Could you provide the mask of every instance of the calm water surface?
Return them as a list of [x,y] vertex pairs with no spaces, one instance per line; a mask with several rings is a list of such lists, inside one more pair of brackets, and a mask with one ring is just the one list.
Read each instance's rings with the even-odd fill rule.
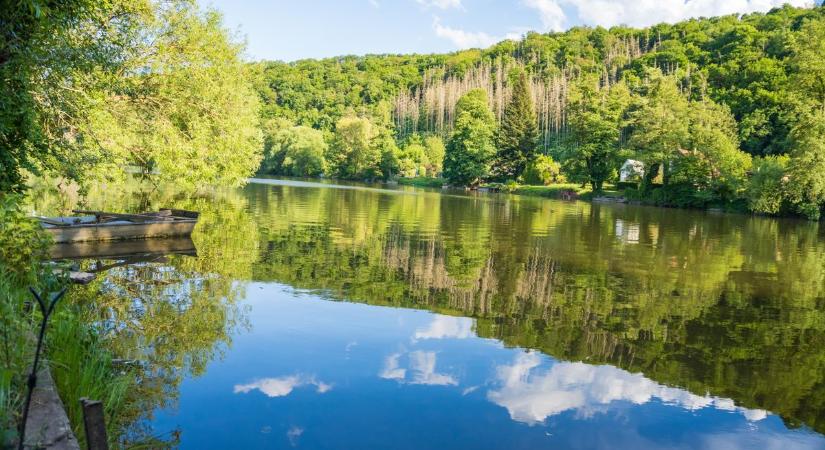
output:
[[[155,363],[150,372],[163,382],[147,426],[157,435],[178,432],[181,448],[467,449],[604,448],[825,448],[825,281],[825,237],[819,224],[696,212],[515,197],[260,179],[243,189],[184,201],[172,195],[149,202],[182,205],[204,211],[194,239],[199,256],[174,255],[109,271],[102,288],[129,297],[128,307],[106,310],[115,328],[135,329],[122,348]],[[98,207],[114,201],[101,196]]]

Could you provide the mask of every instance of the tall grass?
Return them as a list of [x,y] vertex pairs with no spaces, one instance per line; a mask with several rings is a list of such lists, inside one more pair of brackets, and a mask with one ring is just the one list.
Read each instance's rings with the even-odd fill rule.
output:
[[27,369],[32,360],[33,351],[31,340],[27,337],[32,335],[33,328],[24,309],[24,302],[27,292],[17,287],[13,281],[14,277],[10,275],[0,266],[0,448],[6,448],[12,445],[17,436],[17,426],[19,420],[25,385]]
[[75,434],[83,448],[85,437],[82,411],[79,401],[83,397],[102,401],[104,406],[108,435],[114,447],[123,430],[128,424],[129,393],[136,383],[134,375],[126,371],[121,372],[115,369],[112,363],[112,355],[95,329],[86,322],[72,305],[66,305],[58,314],[50,330],[47,348],[51,371]]
[[25,304],[31,298],[27,290],[29,286],[37,287],[43,278],[43,271],[40,263],[47,253],[50,242],[49,236],[45,235],[36,222],[26,217],[19,205],[21,198],[17,196],[0,194],[0,449],[12,445],[17,436],[17,425],[20,418],[21,406],[28,369],[32,361],[33,314],[27,311]]
[[[17,428],[21,419],[22,401],[26,391],[26,379],[33,360],[35,331],[40,322],[40,314],[37,307],[31,307],[32,297],[28,291],[29,287],[53,293],[67,285],[65,281],[53,275],[51,268],[43,265],[52,241],[36,221],[29,219],[20,207],[21,197],[0,194],[0,448],[12,447],[17,439]],[[96,332],[92,321],[84,319],[75,305],[65,298],[57,306],[48,326],[45,341],[46,357],[76,436],[82,442],[85,436],[79,399],[85,397],[104,401],[109,435],[114,441],[121,435],[129,388],[135,381],[136,375],[118,372],[112,365],[110,354]]]

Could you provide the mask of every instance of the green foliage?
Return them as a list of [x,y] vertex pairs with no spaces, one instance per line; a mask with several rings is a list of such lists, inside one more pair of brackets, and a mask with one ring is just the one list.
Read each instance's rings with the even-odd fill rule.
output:
[[285,154],[282,144],[285,136],[282,132],[293,127],[292,123],[285,119],[280,118],[265,120],[261,125],[263,140],[263,147],[262,160],[258,172],[264,174],[280,174],[282,169],[282,165]]
[[788,190],[791,201],[795,203],[800,212],[811,219],[818,219],[822,206],[825,201],[825,109],[808,115],[795,127],[790,136],[791,142],[791,152],[788,167],[789,182]]
[[445,146],[443,140],[437,136],[428,136],[422,139],[419,134],[413,134],[407,138],[398,155],[399,161],[399,166],[398,170],[399,174],[405,177],[436,177],[440,175],[443,169],[443,163],[445,152]]
[[646,168],[644,180],[645,185],[649,186],[657,174],[662,171],[664,185],[669,183],[673,163],[682,149],[686,148],[689,137],[689,106],[688,101],[679,90],[675,77],[663,75],[660,70],[651,70],[646,73],[647,78],[641,88],[641,95],[636,97],[636,103],[632,105],[629,114],[631,133],[627,144],[636,152],[638,159],[644,162]]
[[6,267],[0,264],[0,448],[11,448],[17,436],[17,427],[19,423],[27,371],[31,363],[33,351],[31,340],[27,338],[34,330],[30,317],[24,306],[29,297],[25,284],[20,283],[20,275],[9,272]]
[[0,447],[11,447],[16,433],[25,385],[25,375],[30,365],[33,352],[31,336],[34,330],[31,312],[24,305],[31,300],[28,287],[38,287],[45,277],[40,262],[46,257],[51,244],[51,238],[42,229],[38,222],[26,216],[22,209],[20,196],[13,194],[0,194]]
[[786,197],[784,179],[789,160],[788,156],[768,156],[763,158],[754,158],[753,163],[752,174],[749,180],[746,194],[749,207],[754,212],[766,214],[776,214],[780,212]]
[[807,20],[798,33],[794,37],[792,46],[794,54],[790,61],[794,71],[792,78],[793,89],[801,93],[804,102],[810,102],[813,108],[818,108],[825,114],[825,57],[825,20]]
[[135,37],[138,24],[145,19],[148,2],[117,0],[101,2],[90,0],[46,1],[4,1],[0,6],[0,77],[0,99],[0,192],[19,191],[24,188],[24,171],[56,170],[76,176],[81,175],[74,169],[76,147],[64,137],[70,136],[88,120],[90,103],[99,87],[124,70],[125,41]]
[[85,446],[85,433],[83,427],[83,414],[79,399],[84,397],[103,401],[108,436],[114,441],[109,444],[117,447],[116,438],[121,435],[126,425],[123,421],[128,404],[129,392],[135,388],[136,380],[133,374],[112,370],[112,356],[98,332],[93,329],[75,313],[64,307],[53,319],[49,330],[47,353],[52,374],[64,403],[67,415],[73,426],[73,431],[82,446]]
[[35,220],[26,216],[21,207],[21,197],[14,195],[0,195],[0,268],[18,285],[34,284],[38,281],[34,278],[38,271],[36,267],[42,259],[46,257],[51,243],[51,237],[45,233],[39,223]]
[[493,169],[495,176],[501,180],[510,179],[514,180],[520,177],[529,162],[533,160],[537,154],[539,133],[538,132],[537,121],[529,91],[527,75],[522,72],[515,77],[512,97],[509,103],[505,108],[496,136],[497,154]]
[[325,156],[328,148],[322,132],[303,126],[298,126],[279,129],[265,138],[264,160],[260,172],[262,173],[288,175],[302,177],[322,176],[326,171],[327,166]]
[[49,172],[83,183],[95,178],[122,179],[131,165],[155,181],[174,181],[192,189],[215,183],[238,185],[257,168],[260,159],[259,102],[251,83],[247,65],[241,59],[242,46],[233,41],[216,11],[202,12],[194,1],[155,2],[118,0],[102,2],[72,0],[67,2],[9,2],[2,4],[1,17],[20,19],[19,23],[0,25],[0,71],[4,81],[0,95],[7,100],[0,110],[0,190],[23,189],[23,169],[34,173]]
[[429,163],[426,147],[417,139],[413,138],[401,149],[400,156],[400,163],[399,174],[406,177],[426,176]]
[[418,177],[411,178],[402,178],[398,179],[398,183],[404,185],[422,187],[437,188],[441,188],[446,182],[446,180],[440,178]]
[[[450,103],[461,96],[468,84],[487,88],[501,124],[495,133],[497,157],[489,169],[472,158],[467,160],[472,177],[463,177],[460,185],[484,179],[515,180],[536,157],[534,138],[538,137],[543,151],[560,162],[567,179],[591,184],[594,189],[611,180],[625,158],[636,158],[645,163],[644,197],[669,202],[670,195],[652,193],[653,183],[679,184],[677,191],[692,190],[690,203],[729,207],[746,201],[750,156],[790,154],[796,138],[789,135],[807,113],[825,106],[825,77],[821,60],[825,15],[822,8],[795,8],[787,6],[763,13],[692,20],[640,29],[617,27],[610,29],[580,27],[554,34],[529,33],[519,42],[505,41],[487,49],[462,51],[447,55],[378,55],[257,64],[256,88],[264,102],[264,118],[279,117],[332,134],[336,121],[349,114],[368,117],[403,143],[401,153],[383,152],[378,167],[367,175],[332,169],[338,177],[371,178],[380,174],[437,175],[437,156],[426,154],[425,162],[416,143],[404,154],[412,135],[453,136],[458,117]],[[447,93],[448,102],[434,100],[438,92]],[[385,119],[390,101],[395,109],[389,120]],[[510,70],[517,74],[510,83],[504,83]],[[337,151],[331,148],[328,160]]]
[[477,89],[467,93],[458,101],[456,109],[456,124],[446,149],[444,164],[444,177],[451,184],[462,186],[470,186],[477,185],[490,171],[490,166],[495,153],[495,148],[493,142],[495,127],[495,120],[488,106],[486,91]]
[[549,185],[555,183],[564,183],[564,177],[561,173],[561,165],[553,160],[552,156],[546,155],[538,155],[535,159],[528,164],[523,175],[524,182],[529,185]]
[[239,185],[259,167],[261,156],[261,134],[258,126],[259,102],[251,84],[249,70],[241,59],[243,46],[232,41],[229,32],[222,27],[220,15],[214,11],[199,12],[196,4],[183,2],[157,8],[154,19],[144,26],[150,48],[140,47],[146,54],[130,61],[135,76],[124,78],[103,96],[87,132],[96,137],[95,145],[101,144],[114,165],[130,164],[138,167],[144,176],[161,181],[172,181],[189,188],[200,188],[213,184]]
[[328,158],[337,176],[347,179],[373,179],[380,175],[380,170],[379,166],[382,160],[382,149],[376,142],[380,132],[377,126],[368,118],[349,115],[339,119],[336,124],[334,138],[329,150]]
[[276,62],[259,63],[260,75],[256,85],[265,103],[262,114],[267,118],[284,117],[297,124],[309,126],[324,131],[333,131],[337,122],[351,110],[369,114],[380,101],[392,101],[398,93],[420,82],[422,70],[442,64],[447,57],[441,55],[371,55],[367,56],[349,56],[317,60],[303,60],[290,63]]
[[720,199],[731,200],[739,195],[751,165],[751,156],[739,150],[736,144],[735,122],[726,107],[716,104],[710,100],[691,102],[688,116],[689,124],[687,148],[682,150],[673,163],[674,164],[672,179],[693,185],[697,191],[705,191]]
[[400,169],[400,163],[399,156],[401,152],[397,145],[395,140],[386,128],[380,128],[378,137],[374,140],[374,144],[379,150],[381,159],[375,172],[377,176],[385,180],[391,179]]
[[432,135],[424,138],[424,145],[427,164],[426,163],[428,176],[439,176],[443,170],[443,165],[446,149],[443,139],[441,137]]
[[577,86],[577,96],[570,107],[570,132],[568,138],[566,168],[573,178],[590,184],[594,192],[600,192],[605,182],[614,178],[622,162],[622,149],[620,137],[621,121],[629,99],[629,92],[623,84],[614,85],[610,88],[599,89],[595,81],[591,79]]

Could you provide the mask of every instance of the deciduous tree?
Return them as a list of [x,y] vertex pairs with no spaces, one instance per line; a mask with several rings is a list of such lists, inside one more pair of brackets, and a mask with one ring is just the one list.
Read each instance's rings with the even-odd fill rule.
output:
[[457,103],[457,115],[456,124],[447,146],[444,163],[444,177],[453,185],[472,186],[477,185],[490,171],[490,165],[495,154],[495,149],[493,141],[495,129],[495,119],[488,106],[487,95],[484,90],[476,89],[465,94]]

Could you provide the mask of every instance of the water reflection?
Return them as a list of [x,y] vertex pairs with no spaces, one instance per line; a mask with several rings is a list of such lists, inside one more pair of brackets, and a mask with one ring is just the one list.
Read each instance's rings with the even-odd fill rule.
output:
[[416,331],[413,337],[413,341],[425,339],[464,339],[473,336],[473,320],[468,318],[437,315],[429,325]]
[[612,402],[624,401],[639,405],[655,400],[692,411],[708,407],[712,407],[720,410],[741,412],[748,421],[758,421],[767,417],[767,411],[736,407],[732,399],[696,395],[681,389],[660,385],[638,373],[634,374],[607,365],[591,365],[580,362],[559,362],[544,370],[540,369],[542,360],[535,352],[526,352],[516,356],[511,364],[497,367],[497,380],[501,386],[488,392],[487,397],[493,402],[507,409],[512,419],[523,423],[534,424],[543,422],[549,417],[567,411],[574,411],[578,417],[586,418],[607,410]]
[[[218,192],[193,199],[160,190],[153,199],[134,201],[99,191],[90,208],[127,210],[147,205],[201,210],[202,222],[193,236],[199,257],[172,256],[168,261],[115,270],[100,287],[112,297],[92,307],[117,335],[116,348],[169,367],[169,387],[158,397],[180,399],[179,416],[162,406],[154,426],[182,425],[185,446],[217,448],[222,441],[187,414],[207,422],[220,415],[223,429],[245,430],[261,439],[246,442],[247,447],[297,446],[339,448],[375,448],[388,441],[400,448],[451,447],[449,438],[431,430],[447,427],[469,448],[542,447],[551,436],[559,447],[664,447],[671,446],[822,447],[821,437],[803,430],[825,431],[825,239],[818,223],[613,205],[559,202],[533,198],[402,190],[356,189],[272,180],[236,191]],[[385,441],[341,438],[339,426],[366,433],[360,414],[381,425]],[[228,412],[245,406],[263,418]]]
[[257,390],[269,397],[279,397],[288,395],[296,388],[304,386],[314,386],[317,393],[322,394],[331,390],[333,385],[316,380],[314,376],[298,375],[293,375],[277,378],[266,378],[257,380],[251,383],[234,385],[233,393],[248,393],[253,390]]
[[287,185],[279,186],[249,186],[246,190],[262,230],[260,238],[265,248],[254,279],[283,282],[299,288],[321,290],[334,298],[377,304],[441,310],[478,318],[477,333],[516,346],[535,348],[560,359],[611,364],[632,373],[640,372],[661,384],[681,386],[696,394],[733,398],[748,408],[774,411],[792,426],[806,425],[825,430],[825,355],[821,352],[825,341],[825,242],[816,223],[625,206],[557,202],[520,197],[444,196],[429,192],[403,196]]
[[[67,307],[76,308],[88,322],[95,324],[102,341],[106,343],[116,359],[125,365],[135,378],[127,399],[128,405],[118,412],[118,422],[128,425],[116,439],[125,447],[135,444],[162,445],[150,437],[161,435],[149,426],[155,410],[175,405],[182,380],[203,374],[208,364],[229,348],[234,334],[244,328],[246,321],[241,300],[245,290],[242,280],[249,277],[251,258],[255,256],[256,241],[220,231],[225,226],[230,226],[242,233],[254,236],[242,207],[243,198],[236,192],[228,195],[214,194],[199,198],[171,199],[163,195],[146,197],[142,194],[131,197],[129,189],[115,190],[100,188],[87,199],[100,208],[131,211],[145,207],[146,198],[165,204],[187,204],[205,213],[198,226],[200,231],[190,238],[55,245],[52,249],[52,259],[73,261],[81,270],[98,274],[97,279],[87,286],[73,287]],[[48,208],[55,204],[72,210],[80,205],[57,201],[42,192],[32,197],[33,209],[48,214],[61,213]]]
[[[437,354],[431,351],[413,351],[404,354],[400,353],[395,353],[387,357],[385,361],[384,366],[379,376],[386,379],[393,379],[403,383],[427,385],[457,385],[458,381],[451,375],[436,372]],[[403,355],[408,361],[408,369],[400,367],[399,361]]]

